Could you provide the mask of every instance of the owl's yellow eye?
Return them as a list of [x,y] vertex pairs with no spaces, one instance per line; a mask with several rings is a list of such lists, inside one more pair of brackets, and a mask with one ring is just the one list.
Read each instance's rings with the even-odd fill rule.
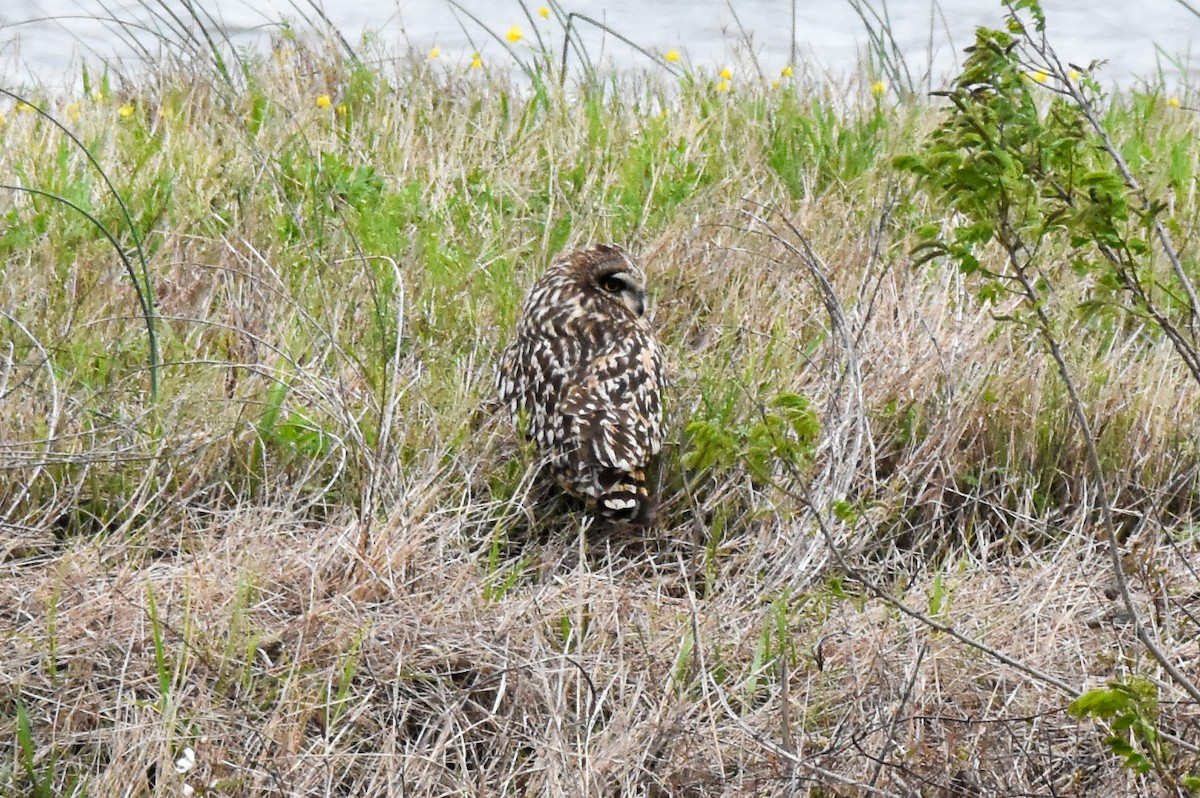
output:
[[619,293],[626,287],[622,281],[613,276],[607,276],[600,279],[600,287],[605,291],[612,293]]

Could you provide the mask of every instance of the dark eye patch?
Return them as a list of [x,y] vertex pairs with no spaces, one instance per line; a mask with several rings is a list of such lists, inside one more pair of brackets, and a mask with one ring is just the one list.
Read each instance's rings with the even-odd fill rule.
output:
[[600,278],[599,283],[600,287],[605,291],[612,293],[619,293],[625,289],[625,283],[620,279],[612,275],[608,275]]

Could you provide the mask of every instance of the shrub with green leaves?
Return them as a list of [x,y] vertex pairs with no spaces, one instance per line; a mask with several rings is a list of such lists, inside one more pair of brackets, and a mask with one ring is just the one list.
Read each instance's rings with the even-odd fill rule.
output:
[[[1110,324],[1147,316],[1172,342],[1196,378],[1200,378],[1194,333],[1184,333],[1198,311],[1190,276],[1198,271],[1193,260],[1185,268],[1169,239],[1168,229],[1180,227],[1170,216],[1167,197],[1187,170],[1176,167],[1161,197],[1151,198],[1131,172],[1099,121],[1095,110],[1103,97],[1098,79],[1085,71],[1064,68],[1043,38],[1045,18],[1036,2],[1015,3],[1005,31],[979,27],[963,71],[943,95],[950,105],[920,152],[897,157],[894,164],[911,174],[953,214],[946,223],[925,224],[916,231],[926,241],[917,248],[918,264],[940,256],[949,257],[963,273],[975,277],[976,291],[989,302],[1010,294],[1046,293],[1073,283],[1083,295],[1078,304],[1082,317],[1106,316]],[[980,251],[989,246],[999,249],[999,258],[981,260]],[[1018,17],[1017,9],[1029,9],[1032,22]],[[1161,241],[1161,257],[1152,245]]]
[[682,463],[693,472],[722,471],[740,463],[759,484],[769,484],[774,480],[781,465],[802,467],[810,461],[819,438],[820,426],[818,417],[807,399],[796,394],[784,392],[777,395],[758,409],[758,413],[741,420],[699,418],[689,422],[684,432],[689,444]]
[[[1121,681],[1114,681],[1102,688],[1089,690],[1070,703],[1068,710],[1072,717],[1080,719],[1091,718],[1106,722],[1111,732],[1103,741],[1114,756],[1120,758],[1125,767],[1142,776],[1155,770],[1174,782],[1174,776],[1167,768],[1172,756],[1172,750],[1159,729],[1158,689],[1152,681],[1138,677],[1131,677]],[[1200,778],[1192,773],[1178,777],[1178,784],[1192,793],[1200,789]]]

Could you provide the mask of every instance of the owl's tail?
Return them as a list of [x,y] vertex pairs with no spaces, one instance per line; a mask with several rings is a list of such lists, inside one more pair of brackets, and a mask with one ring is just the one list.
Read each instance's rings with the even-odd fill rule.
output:
[[[603,490],[596,500],[596,506],[601,516],[609,520],[623,522],[641,526],[649,526],[655,522],[657,506],[655,502],[647,493],[644,470],[639,469],[629,472],[614,472],[615,480]],[[601,479],[603,484],[609,481]]]

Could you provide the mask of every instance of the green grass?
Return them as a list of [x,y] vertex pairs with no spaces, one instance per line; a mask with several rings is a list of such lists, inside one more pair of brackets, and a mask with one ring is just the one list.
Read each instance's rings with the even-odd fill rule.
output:
[[[261,59],[181,62],[120,85],[92,72],[81,95],[28,97],[72,129],[113,183],[135,227],[81,150],[37,113],[2,107],[0,181],[60,195],[96,219],[42,194],[0,192],[0,527],[0,731],[0,795],[175,795],[185,782],[204,795],[385,794],[403,781],[412,794],[830,794],[867,787],[908,795],[968,770],[980,787],[1069,796],[1144,787],[1107,757],[1114,746],[1065,714],[1070,696],[899,614],[835,565],[814,508],[855,567],[903,601],[1083,690],[1110,680],[1151,679],[1166,728],[1195,720],[1102,600],[1108,566],[1093,537],[1096,501],[1064,388],[1010,299],[973,291],[951,261],[916,264],[913,248],[950,228],[949,212],[893,163],[918,150],[946,111],[933,99],[890,97],[864,76],[842,88],[786,78],[779,86],[650,70],[559,84],[551,60],[528,60],[538,82],[405,57],[378,67],[288,35]],[[660,526],[643,541],[580,531],[582,518],[530,480],[532,456],[492,407],[493,369],[534,278],[561,251],[605,240],[626,243],[647,265],[654,323],[671,363],[668,440],[659,470]],[[1198,503],[1197,387],[1162,336],[1111,290],[1072,270],[1066,246],[1043,253],[1060,284],[1049,309],[1091,415],[1107,479],[1129,539],[1128,568],[1169,641],[1193,640],[1194,544]],[[1163,200],[1187,270],[1197,273],[1197,116],[1154,87],[1107,97],[1103,122],[1151,196]],[[135,265],[135,228],[153,286],[158,351],[153,357],[136,281],[95,222],[112,232]],[[855,395],[844,348],[802,250],[808,242],[850,326],[861,387]],[[1157,784],[1188,784],[1195,757],[1153,740]],[[174,772],[184,746],[196,749],[196,770]],[[985,268],[1003,255],[981,246]],[[952,716],[988,722],[956,728]]]

